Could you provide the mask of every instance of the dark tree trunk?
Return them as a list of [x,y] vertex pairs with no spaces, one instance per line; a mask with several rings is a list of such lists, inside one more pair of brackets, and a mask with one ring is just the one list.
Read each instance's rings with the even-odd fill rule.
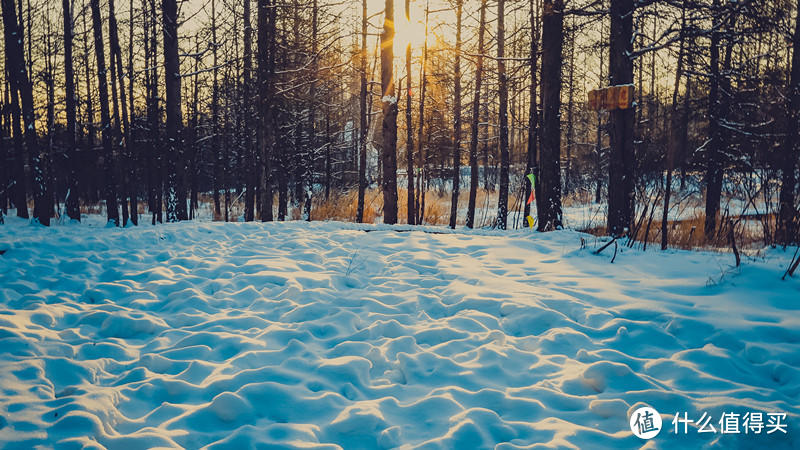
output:
[[572,158],[573,160],[572,151],[574,140],[574,127],[575,123],[573,111],[574,111],[575,73],[575,54],[576,40],[574,16],[573,17],[569,45],[569,62],[567,114],[565,168],[564,187],[565,195],[569,196],[573,192]]
[[504,12],[505,0],[499,0],[497,14],[497,54],[499,86],[499,140],[501,164],[499,186],[499,194],[497,215],[497,228],[504,230],[507,228],[508,205],[509,171],[508,115],[508,83],[506,73],[504,48],[505,44]]
[[258,30],[258,52],[257,56],[258,66],[258,111],[259,125],[257,133],[257,145],[262,161],[260,181],[261,210],[261,220],[264,222],[273,220],[273,199],[271,161],[272,155],[271,141],[275,131],[270,131],[273,125],[271,78],[274,71],[275,27],[275,5],[268,0],[258,0],[257,22]]
[[[47,192],[44,165],[37,140],[33,99],[32,85],[29,79],[23,50],[24,40],[23,32],[17,21],[13,0],[2,0],[5,41],[6,64],[12,91],[17,90],[19,104],[12,97],[13,107],[16,111],[16,115],[21,117],[24,128],[24,139],[25,149],[30,159],[30,164],[33,174],[34,209],[33,218],[43,225],[49,226],[52,212],[52,200]],[[26,199],[19,198],[23,209],[27,210]],[[24,152],[18,152],[19,157],[23,157]],[[21,185],[25,180],[17,180]],[[21,104],[21,115],[19,109]]]
[[317,144],[316,122],[317,98],[317,86],[316,82],[318,75],[318,0],[312,0],[312,25],[311,62],[310,66],[311,74],[311,82],[309,90],[309,121],[308,125],[309,141],[307,157],[303,165],[304,167],[302,184],[304,188],[303,197],[304,201],[303,212],[303,216],[307,222],[312,220],[311,216],[312,200],[314,181],[314,162],[316,158]]
[[182,193],[181,184],[182,147],[180,138],[182,123],[181,100],[181,81],[178,48],[178,13],[176,0],[162,0],[165,79],[166,101],[165,107],[166,111],[167,165],[167,175],[166,184],[167,198],[166,202],[167,222],[175,222],[187,219],[185,197]]
[[463,0],[456,0],[456,42],[454,62],[454,101],[453,106],[454,122],[453,145],[453,173],[452,178],[453,182],[450,218],[450,228],[455,229],[457,220],[458,206],[458,201],[460,189],[461,136],[461,72],[460,63],[461,41],[461,28],[463,4]]
[[[118,146],[124,138],[125,145],[123,150],[122,163],[123,169],[121,173],[123,194],[122,199],[123,226],[127,225],[129,219],[128,212],[128,203],[125,198],[130,198],[130,180],[128,176],[128,171],[131,166],[130,155],[131,150],[130,139],[130,126],[128,118],[124,78],[122,67],[121,50],[118,35],[118,28],[115,13],[114,0],[109,0],[109,33],[110,51],[111,79],[113,98],[114,115],[116,121],[115,128]],[[117,82],[119,86],[119,98],[117,94]]]
[[113,133],[109,109],[108,87],[104,51],[104,43],[102,33],[102,22],[99,4],[99,0],[90,0],[92,15],[93,31],[97,64],[99,98],[101,117],[101,131],[103,150],[105,179],[105,193],[108,222],[119,226],[119,214],[117,202],[117,192],[113,150],[112,145]]
[[26,185],[27,177],[25,169],[26,152],[23,143],[18,77],[21,70],[26,76],[24,61],[19,60],[23,55],[21,39],[16,39],[20,32],[18,25],[16,12],[13,0],[3,0],[2,5],[3,23],[4,21],[5,66],[6,74],[8,78],[11,104],[12,127],[14,143],[14,168],[12,174],[14,185],[14,196],[13,200],[17,210],[17,216],[26,219],[30,217],[27,206],[27,192]]
[[358,173],[358,197],[356,221],[359,223],[363,222],[363,218],[366,186],[366,156],[367,136],[368,132],[367,127],[367,41],[367,0],[362,0],[362,18],[360,68],[359,120],[360,123],[359,128]]
[[128,72],[129,82],[128,86],[129,112],[129,120],[130,128],[125,127],[127,131],[126,144],[128,153],[127,158],[129,166],[128,173],[132,184],[129,184],[130,208],[130,220],[134,225],[138,225],[138,181],[136,169],[136,158],[134,157],[135,139],[135,132],[134,127],[135,119],[134,92],[133,88],[135,76],[134,69],[134,4],[133,0],[129,0],[129,34],[128,57]]
[[428,50],[427,44],[429,17],[429,6],[426,2],[425,19],[425,33],[420,71],[420,99],[418,115],[418,131],[416,144],[417,146],[417,154],[420,159],[419,168],[420,166],[419,189],[417,189],[418,200],[414,206],[418,213],[416,224],[423,224],[425,212],[425,194],[427,178],[427,166],[428,160],[427,147],[423,142],[423,135],[425,119],[425,106],[427,83],[427,72]]
[[[670,206],[670,200],[672,188],[672,182],[675,156],[678,150],[680,129],[678,98],[680,86],[680,81],[683,75],[684,52],[685,44],[685,37],[682,32],[680,39],[675,82],[672,97],[672,110],[670,115],[671,123],[671,139],[667,149],[667,171],[665,183],[664,205],[662,214],[661,231],[661,250],[666,250],[668,246],[668,214]],[[686,1],[684,0],[682,11],[681,30],[685,29],[686,25],[686,11],[685,9]],[[686,96],[690,95],[687,88]]]
[[[632,228],[634,214],[634,151],[633,142],[634,120],[634,108],[620,109],[609,112],[611,149],[609,164],[608,211],[608,234],[617,235]],[[631,84],[633,80],[633,62],[630,55],[632,54],[633,18],[634,0],[611,0],[610,9],[611,18],[609,66],[610,85],[614,86]]]
[[486,0],[481,0],[479,28],[478,33],[478,52],[476,64],[475,83],[475,89],[472,107],[471,130],[471,136],[469,152],[470,164],[470,189],[466,221],[466,228],[473,228],[474,224],[477,192],[479,181],[478,152],[479,130],[480,102],[483,74],[484,35],[486,19]]
[[73,30],[70,0],[62,0],[64,31],[64,46],[65,98],[66,116],[67,124],[65,140],[68,176],[67,180],[68,192],[65,202],[66,214],[72,220],[80,221],[79,196],[79,191],[77,171],[76,134],[76,123],[75,86],[72,56],[73,42]]
[[721,198],[722,178],[723,174],[719,154],[722,147],[722,139],[720,127],[721,112],[720,107],[720,77],[719,56],[720,34],[718,29],[720,25],[719,18],[720,0],[714,0],[712,11],[714,15],[710,46],[709,93],[709,142],[706,146],[707,150],[705,224],[704,228],[706,240],[713,239],[717,226],[717,218]]
[[[151,70],[145,72],[149,82],[148,87],[147,112],[150,138],[150,151],[148,167],[149,188],[150,192],[149,199],[149,208],[152,214],[152,224],[163,223],[163,202],[164,158],[160,130],[159,94],[157,46],[157,26],[158,22],[156,10],[156,0],[149,0],[149,26],[145,28],[145,49],[146,59]],[[144,5],[146,10],[148,5]],[[147,35],[149,30],[149,40]]]
[[385,15],[383,31],[381,35],[381,66],[382,110],[383,115],[382,130],[382,151],[381,160],[383,172],[382,181],[384,223],[391,224],[397,223],[397,186],[396,173],[397,163],[396,159],[397,121],[398,108],[393,77],[393,53],[392,44],[395,34],[393,18],[394,14],[394,0],[385,0]]
[[247,161],[246,174],[245,213],[245,221],[253,221],[255,217],[255,194],[257,183],[257,160],[253,143],[252,131],[255,127],[251,100],[252,66],[252,34],[250,0],[244,0],[243,20],[244,24],[244,50],[242,98],[245,124],[243,137],[245,142],[243,146]]
[[563,45],[563,11],[564,5],[562,0],[545,0],[543,13],[542,32],[542,132],[539,185],[541,198],[538,207],[538,231],[552,231],[562,226],[560,166],[560,146],[561,128],[560,113],[562,49]]
[[211,44],[212,54],[212,79],[211,128],[212,132],[211,141],[211,147],[213,162],[212,181],[212,185],[214,209],[214,221],[221,217],[220,186],[222,159],[220,144],[219,119],[219,95],[218,72],[219,65],[218,60],[218,50],[219,46],[217,41],[216,10],[215,8],[216,2],[211,0],[211,32],[212,40]]
[[798,123],[800,119],[800,1],[798,1],[796,16],[795,31],[793,38],[790,81],[788,100],[788,126],[783,151],[784,159],[782,163],[782,181],[779,199],[778,227],[777,242],[785,245],[790,243],[797,242],[798,238],[797,231],[797,212],[795,207],[796,189],[797,182],[795,172],[797,163],[798,147],[800,143],[800,127]]
[[[538,47],[540,35],[539,30],[539,5],[538,0],[530,0],[530,22],[532,33],[530,44],[530,64],[531,81],[529,93],[530,100],[529,111],[528,136],[526,162],[526,174],[540,175],[537,160],[537,147],[539,143],[539,121],[538,100],[537,93],[539,81],[538,54],[539,49]],[[525,193],[524,198],[526,202],[524,207],[523,222],[527,221],[527,217],[531,215],[531,204],[527,203],[527,200],[530,196],[532,190],[539,188],[532,186],[530,180],[526,177],[523,181],[525,184]]]
[[[414,151],[413,130],[412,107],[412,101],[411,94],[412,90],[411,61],[412,52],[410,42],[406,47],[406,76],[408,85],[406,93],[406,152],[407,174],[407,218],[408,224],[415,225],[417,214],[416,207],[416,200],[414,188]],[[406,0],[405,5],[406,19],[410,24],[410,0]]]

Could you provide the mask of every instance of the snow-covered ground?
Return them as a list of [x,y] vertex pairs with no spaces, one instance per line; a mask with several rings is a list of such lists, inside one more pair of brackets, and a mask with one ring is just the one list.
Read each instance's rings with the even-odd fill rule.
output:
[[[11,217],[0,229],[0,443],[8,448],[59,447],[119,448],[184,447],[244,448],[267,447],[382,448],[406,447],[447,448],[524,447],[637,448],[646,443],[630,433],[629,414],[646,403],[661,412],[665,426],[648,445],[652,448],[800,448],[800,280],[779,281],[791,255],[774,249],[760,259],[745,258],[741,269],[731,270],[732,256],[719,253],[623,250],[610,265],[613,247],[595,256],[596,238],[570,231],[541,234],[526,230],[498,232],[416,228],[327,223],[185,223],[114,230],[86,223],[42,228]],[[787,433],[720,434],[719,419],[726,413],[748,413],[786,413]],[[676,411],[696,420],[707,412],[717,432],[700,434],[692,423],[687,434],[674,434],[671,422]]]

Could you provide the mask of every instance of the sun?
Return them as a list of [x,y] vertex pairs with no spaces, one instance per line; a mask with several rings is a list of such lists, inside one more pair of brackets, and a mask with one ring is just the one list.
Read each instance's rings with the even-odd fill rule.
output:
[[[411,45],[412,52],[416,52],[424,47],[425,42],[426,32],[425,28],[424,17],[416,20],[413,16],[410,21],[406,19],[404,11],[401,10],[396,12],[396,23],[394,46],[394,51],[395,55],[404,55],[408,44]],[[433,40],[433,34],[428,30],[428,46],[431,47]]]

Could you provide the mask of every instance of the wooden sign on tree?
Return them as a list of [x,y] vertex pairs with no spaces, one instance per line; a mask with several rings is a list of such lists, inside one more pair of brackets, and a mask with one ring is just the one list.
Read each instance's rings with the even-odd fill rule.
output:
[[632,107],[633,101],[634,87],[631,83],[627,85],[613,86],[589,91],[588,96],[589,109],[596,111],[607,110],[605,111],[628,109]]

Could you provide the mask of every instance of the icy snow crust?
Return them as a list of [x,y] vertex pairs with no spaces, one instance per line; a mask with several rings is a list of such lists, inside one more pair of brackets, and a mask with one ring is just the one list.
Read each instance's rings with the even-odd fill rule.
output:
[[[382,227],[335,223],[189,223],[119,230],[77,225],[40,228],[11,218],[0,235],[0,317],[0,440],[7,448],[56,447],[126,448],[177,447],[245,448],[264,447],[374,448],[413,447],[440,448],[517,448],[539,443],[554,447],[637,448],[645,443],[631,434],[627,415],[646,402],[664,415],[664,430],[649,444],[656,447],[800,448],[800,283],[778,281],[789,256],[778,252],[761,261],[745,260],[742,270],[718,278],[732,256],[706,253],[624,251],[611,266],[607,255],[579,249],[581,235],[594,245],[594,238],[569,231],[541,234],[526,231],[453,233],[440,228],[401,233]],[[722,412],[788,412],[789,434],[731,435],[671,434],[671,418],[679,410],[697,420],[704,411],[712,415],[715,428]]]

